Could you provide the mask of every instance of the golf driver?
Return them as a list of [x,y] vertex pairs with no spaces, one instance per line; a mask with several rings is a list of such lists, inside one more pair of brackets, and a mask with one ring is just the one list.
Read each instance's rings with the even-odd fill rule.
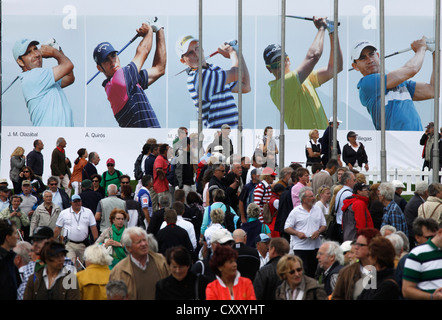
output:
[[[299,19],[303,20],[314,21],[314,19],[313,18],[298,16],[290,15],[286,15],[286,17],[291,18]],[[333,21],[331,21],[327,19],[327,22],[331,24],[333,24]],[[340,22],[338,22],[338,27],[340,24]]]
[[[385,58],[387,58],[403,53],[407,52],[412,50],[412,48],[410,47],[403,49],[390,54],[385,56]],[[354,70],[354,68],[350,68],[350,69],[347,70],[350,71]]]
[[[233,47],[236,47],[238,42],[236,41],[238,40],[232,40],[228,42],[225,42],[225,44],[228,44]],[[189,67],[186,68],[174,75],[176,76],[186,71],[187,73],[192,69]],[[220,52],[216,51],[209,55],[210,56],[205,57],[205,60],[209,59]]]
[[[120,51],[118,51],[117,55],[118,55],[124,51],[128,46],[136,40],[139,36],[140,35],[136,34]],[[155,22],[159,19],[156,17],[154,17],[147,22],[148,23],[150,24]],[[100,71],[98,71],[89,81],[88,79],[87,86],[92,80],[99,75]]]

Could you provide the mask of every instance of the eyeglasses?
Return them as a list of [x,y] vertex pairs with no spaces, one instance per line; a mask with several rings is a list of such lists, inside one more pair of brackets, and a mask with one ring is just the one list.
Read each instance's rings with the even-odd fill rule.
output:
[[129,182],[125,182],[121,181],[120,184],[129,184]]
[[368,244],[364,244],[356,242],[356,243],[353,244],[359,247],[363,247],[368,246]]
[[109,167],[109,166],[113,166],[115,165],[110,163],[106,165]]
[[30,173],[30,171],[26,170],[27,171],[23,171],[23,173]]
[[290,274],[293,275],[295,272],[300,273],[304,270],[300,267],[300,268],[293,269],[287,272]]
[[53,186],[57,185],[57,183],[51,183],[47,185]]

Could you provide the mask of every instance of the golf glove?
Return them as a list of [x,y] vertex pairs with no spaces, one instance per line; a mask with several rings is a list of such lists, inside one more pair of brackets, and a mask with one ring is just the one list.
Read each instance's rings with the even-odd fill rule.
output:
[[60,52],[61,48],[54,38],[50,38],[50,39],[46,41],[45,45],[47,45],[53,47],[58,50],[59,50]]
[[146,23],[150,25],[154,33],[158,31],[162,28],[165,28],[158,22],[158,18],[155,16],[156,17],[151,17],[148,19],[147,19]]
[[329,34],[334,32],[334,22],[327,19],[326,20],[327,25],[326,29],[328,30]]
[[426,40],[427,50],[431,52],[432,53],[434,53],[435,49],[435,40],[431,38],[426,38]]
[[226,41],[225,44],[227,44],[231,46],[237,53],[238,51],[238,41],[236,40],[229,40],[231,41]]

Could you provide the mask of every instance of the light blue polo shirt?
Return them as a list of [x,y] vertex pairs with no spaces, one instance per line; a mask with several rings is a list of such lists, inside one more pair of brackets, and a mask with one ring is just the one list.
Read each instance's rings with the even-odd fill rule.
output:
[[54,75],[52,69],[34,68],[34,69],[24,72],[19,76],[22,83],[22,90],[30,116],[31,121],[33,126],[62,127],[74,127],[72,109],[61,87],[61,79],[55,83]]
[[[422,126],[421,119],[412,100],[415,92],[416,85],[415,81],[408,80],[391,89],[385,89],[385,102],[386,130],[415,131],[423,131]],[[381,130],[380,84],[380,73],[364,76],[358,83],[359,94],[361,103],[366,107],[371,117],[376,130]],[[385,76],[385,84],[387,81],[387,76]]]

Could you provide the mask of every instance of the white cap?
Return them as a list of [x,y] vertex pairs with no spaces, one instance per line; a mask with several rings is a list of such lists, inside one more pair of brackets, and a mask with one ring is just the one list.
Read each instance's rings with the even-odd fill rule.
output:
[[[333,123],[334,119],[333,115],[332,117],[330,117],[328,121],[329,123]],[[340,121],[338,117],[336,121],[338,122],[336,123],[342,123],[341,119]]]
[[191,35],[185,35],[180,37],[179,38],[176,44],[176,52],[179,58],[181,58],[183,54],[185,54],[188,50],[190,44],[194,41],[200,41]]
[[401,181],[397,180],[393,180],[392,183],[393,184],[395,188],[405,188],[405,186]]
[[375,49],[377,49],[375,45],[369,41],[365,40],[361,41],[359,41],[354,45],[352,50],[351,53],[351,61],[353,64],[354,60],[355,60],[359,59],[362,51],[367,47],[372,47]]
[[351,250],[351,245],[352,241],[349,240],[344,242],[340,245],[340,247],[343,251],[345,253]]
[[226,229],[219,229],[213,232],[211,242],[214,243],[224,244],[230,241],[234,241],[234,240],[231,233]]

